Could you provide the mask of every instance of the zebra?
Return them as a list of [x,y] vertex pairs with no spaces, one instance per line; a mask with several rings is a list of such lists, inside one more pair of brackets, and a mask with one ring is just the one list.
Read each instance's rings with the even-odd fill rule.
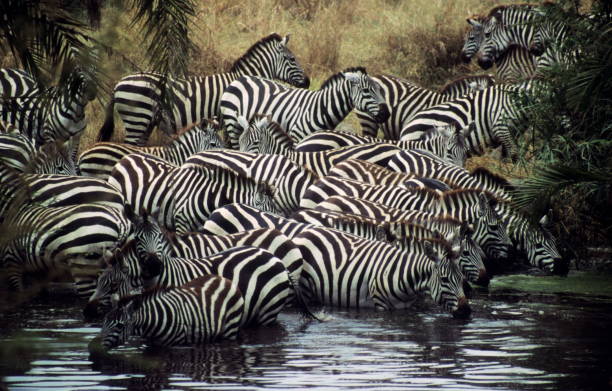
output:
[[416,300],[418,293],[428,291],[434,301],[456,317],[463,318],[468,317],[471,312],[468,301],[462,289],[463,277],[456,262],[456,250],[447,246],[441,254],[435,252],[430,242],[425,242],[422,250],[416,250],[417,245],[409,251],[402,251],[386,243],[367,240],[353,235],[319,227],[312,227],[298,234],[294,240],[304,254],[304,268],[301,283],[305,296],[318,303],[344,308],[376,308],[380,310],[389,310],[399,308],[407,308]]
[[9,133],[5,134],[0,134],[0,163],[20,173],[58,174],[69,175],[76,175],[76,166],[72,154],[74,150],[74,140],[57,141],[44,144],[40,148],[36,148],[33,142],[26,137],[18,133]]
[[305,229],[308,225],[276,214],[264,212],[256,208],[241,204],[233,203],[224,206],[215,210],[209,217],[202,227],[201,232],[212,235],[226,235],[261,228],[271,228],[276,229],[291,239],[292,239],[300,232]]
[[243,129],[237,119],[241,116],[249,119],[256,114],[267,114],[289,133],[294,142],[298,142],[307,135],[317,130],[326,129],[333,129],[354,109],[366,112],[376,121],[385,122],[389,115],[389,110],[384,100],[380,86],[367,73],[365,68],[357,67],[346,69],[328,78],[317,91],[311,91],[285,87],[273,81],[262,78],[245,76],[234,81],[226,89],[221,98],[220,108],[223,125],[226,129],[227,141],[231,149],[238,149],[238,139]]
[[[469,76],[458,79],[445,87],[444,93],[420,87],[411,82],[395,76],[387,75],[378,75],[372,78],[381,88],[385,97],[385,101],[389,108],[390,114],[386,120],[379,123],[384,139],[393,140],[398,140],[403,126],[418,112],[429,107],[470,94],[493,85],[493,80],[489,75],[475,76]],[[357,110],[356,114],[359,120],[364,136],[377,137],[379,124],[373,120],[373,116],[363,111]]]
[[41,89],[41,87],[34,77],[24,70],[11,68],[0,68],[0,97],[7,98],[23,97],[35,93]]
[[380,139],[374,137],[357,135],[351,132],[335,131],[318,131],[304,138],[295,148],[297,152],[312,152],[340,148],[353,145],[360,145],[370,143],[388,143],[396,145],[399,149],[422,149],[427,150],[448,161],[459,166],[464,166],[467,155],[467,149],[464,137],[475,129],[475,123],[471,122],[469,126],[465,129],[457,129],[453,125],[435,126],[422,134],[418,139],[398,141]]
[[496,205],[502,202],[491,193],[470,189],[462,189],[449,191],[439,194],[432,190],[410,189],[388,186],[374,186],[355,181],[332,177],[325,177],[308,189],[303,198],[300,205],[305,208],[316,208],[318,204],[335,195],[344,195],[363,199],[400,209],[407,210],[415,209],[440,215],[448,215],[459,220],[473,224],[475,228],[475,239],[485,252],[488,257],[495,259],[505,259],[508,255],[509,247],[512,243],[507,235],[505,223],[494,209]]
[[139,222],[134,234],[141,243],[147,243],[149,247],[158,249],[154,252],[160,252],[183,258],[199,258],[206,257],[237,246],[251,246],[265,249],[282,261],[294,281],[298,281],[301,272],[302,264],[301,254],[288,237],[277,230],[264,228],[240,232],[228,235],[208,235],[197,232],[190,232],[183,234],[165,231],[152,216],[145,214],[144,216],[128,215],[131,220]]
[[[543,10],[538,15],[536,22],[535,32],[532,40],[529,46],[529,53],[537,58],[537,66],[540,77],[542,71],[546,70],[559,65],[566,65],[572,63],[576,58],[576,52],[570,52],[567,47],[568,26],[564,22],[559,20],[551,21],[550,19],[555,17],[548,14],[549,10]],[[550,3],[545,5],[549,7],[553,7]]]
[[126,208],[138,215],[141,215],[146,212],[156,216],[163,227],[170,230],[174,230],[174,213],[175,197],[172,189],[174,174],[179,168],[155,156],[144,154],[131,154],[124,157],[115,165],[107,181],[112,186],[123,196]]
[[220,125],[214,120],[203,120],[201,124],[193,124],[178,132],[171,143],[165,146],[140,147],[127,144],[107,142],[97,143],[80,154],[78,161],[78,168],[81,175],[94,177],[106,180],[109,176],[114,166],[120,159],[129,154],[142,152],[156,156],[170,163],[178,166],[184,163],[187,158],[198,152],[215,148],[222,148],[223,144],[217,133]]
[[499,85],[476,92],[469,97],[461,98],[423,110],[413,117],[411,121],[405,124],[401,132],[401,140],[411,139],[414,132],[421,132],[434,125],[451,124],[463,128],[473,121],[476,125],[476,130],[471,132],[465,138],[467,144],[468,156],[482,155],[487,147],[502,146],[502,156],[509,156],[514,162],[518,157],[518,150],[511,131],[520,125],[524,116],[522,111],[515,104],[516,93],[522,91],[523,87],[510,87]]
[[276,189],[273,196],[275,206],[279,212],[286,215],[290,214],[299,208],[299,202],[305,190],[319,178],[316,174],[307,168],[299,165],[282,155],[267,155],[246,153],[232,150],[223,150],[219,151],[209,151],[198,153],[187,159],[186,163],[222,167],[230,170],[259,182],[273,183]]
[[217,208],[226,204],[237,202],[245,203],[267,212],[277,212],[273,198],[275,188],[266,182],[258,181],[222,168],[205,166],[188,163],[180,167],[172,177],[172,190],[175,200],[173,215],[174,215],[174,226],[177,232],[182,233],[196,230],[202,226],[210,214]]
[[17,234],[0,247],[0,258],[5,264],[9,285],[12,289],[20,291],[24,289],[23,274],[53,272],[65,265],[69,266],[79,297],[86,297],[91,294],[95,285],[95,280],[100,269],[99,261],[106,249],[113,249],[122,245],[131,233],[131,224],[122,211],[108,206],[93,204],[82,204],[62,207],[47,207],[32,205],[23,205],[6,217],[3,226],[8,227]]
[[372,144],[353,146],[328,151],[312,152],[301,152],[295,151],[294,142],[286,131],[268,115],[255,115],[239,137],[239,143],[240,151],[245,152],[264,154],[280,154],[287,157],[298,164],[307,168],[320,176],[326,175],[334,164],[349,158],[365,160],[384,166],[394,154],[398,152],[399,148],[390,144]]
[[459,256],[458,263],[467,280],[482,285],[487,285],[489,280],[483,263],[484,253],[479,245],[475,243],[471,237],[472,232],[467,225],[454,220],[458,225],[451,227],[447,224],[439,224],[447,228],[441,232],[410,221],[383,221],[361,216],[323,210],[309,209],[293,214],[292,218],[300,222],[336,229],[371,240],[377,240],[390,243],[404,250],[411,248],[413,240],[421,240],[429,238],[438,238],[442,241],[451,242],[458,239],[461,243],[463,250]]
[[[482,167],[477,168],[469,172],[463,168],[449,163],[426,151],[417,150],[399,152],[389,163],[389,169],[395,171],[395,174],[388,173],[396,181],[402,183],[414,178],[428,178],[441,181],[453,189],[471,188],[491,192],[498,198],[507,201],[511,201],[511,194],[514,188],[506,179]],[[355,168],[360,168],[355,163],[343,170],[344,166],[340,166],[335,172],[334,175],[348,175],[342,172],[348,171],[350,176],[360,175]],[[402,179],[402,174],[406,174],[405,179]],[[361,174],[357,180],[365,176]],[[379,176],[376,180],[381,181]]]
[[[515,44],[511,44],[504,53],[500,53],[495,60],[496,72],[495,71],[497,82],[514,83],[533,77],[536,72],[536,59],[525,47]],[[485,37],[485,30],[490,19],[490,16],[476,15],[466,20],[470,26],[467,32],[464,41],[464,45],[461,52],[461,57],[464,63],[469,63],[474,55],[478,52],[481,47]],[[493,14],[499,9],[495,8],[491,10]]]
[[61,207],[73,205],[88,204],[93,204],[104,205],[119,210],[123,210],[124,206],[124,200],[122,195],[113,187],[105,181],[93,178],[86,178],[70,175],[38,174],[21,174],[18,179],[28,188],[27,197],[28,203],[46,207]]
[[534,20],[537,13],[537,6],[526,4],[512,4],[494,7],[489,13],[489,19],[483,30],[484,38],[477,54],[478,63],[481,68],[486,69],[490,68],[497,59],[513,44],[529,49],[534,33]]
[[[289,302],[291,292],[299,294],[293,285],[290,275],[280,260],[266,250],[249,246],[235,247],[205,258],[180,258],[158,253],[150,253],[151,249],[144,246],[139,250],[139,240],[136,239],[135,251],[129,256],[122,259],[123,269],[134,274],[123,275],[124,284],[135,284],[128,291],[138,291],[156,286],[160,287],[179,286],[201,276],[212,274],[227,278],[237,285],[244,297],[244,315],[240,326],[267,325],[274,323],[278,314]],[[133,263],[127,267],[125,263]],[[121,291],[128,290],[122,287]]]
[[[157,126],[169,134],[192,123],[198,123],[205,119],[210,119],[219,114],[219,104],[222,94],[230,83],[242,76],[249,75],[279,80],[300,88],[308,88],[310,82],[304,71],[288,47],[289,35],[282,37],[274,32],[258,41],[235,61],[229,72],[202,77],[189,77],[185,78],[167,77],[152,73],[142,73],[124,77],[116,86],[107,110],[106,119],[99,132],[98,141],[109,141],[114,129],[113,109],[116,108],[125,125],[125,142],[133,145],[144,146],[153,128]],[[169,107],[164,107],[164,93],[169,101]],[[162,94],[162,87],[165,82],[166,91]]]
[[0,120],[11,123],[38,146],[48,142],[68,139],[74,137],[79,138],[86,126],[85,107],[95,96],[95,90],[92,82],[86,72],[75,70],[66,76],[65,87],[56,86],[43,90],[35,90],[30,94],[0,102]]
[[244,299],[238,287],[226,278],[207,274],[180,287],[155,288],[141,294],[129,296],[117,302],[115,307],[105,316],[101,330],[101,343],[104,349],[108,350],[124,344],[129,336],[140,336],[146,338],[151,344],[165,346],[202,344],[220,339],[233,339],[237,337],[244,312]]

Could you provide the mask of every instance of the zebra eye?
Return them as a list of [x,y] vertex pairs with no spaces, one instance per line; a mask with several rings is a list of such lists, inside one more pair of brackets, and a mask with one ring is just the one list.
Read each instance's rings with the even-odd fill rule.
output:
[[447,284],[450,282],[448,277],[444,277],[446,276],[442,277],[441,278],[442,283]]
[[490,38],[491,33],[490,32],[486,32],[485,34],[485,38]]
[[117,323],[116,326],[117,329],[122,330],[124,328],[124,324],[120,322],[121,323]]

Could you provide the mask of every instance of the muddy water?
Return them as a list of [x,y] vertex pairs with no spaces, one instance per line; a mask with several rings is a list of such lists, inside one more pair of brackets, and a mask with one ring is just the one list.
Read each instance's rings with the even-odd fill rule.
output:
[[278,326],[245,331],[239,341],[218,343],[199,348],[150,349],[135,340],[129,345],[105,355],[91,354],[86,347],[99,330],[98,325],[84,322],[81,315],[82,302],[66,296],[41,298],[4,313],[0,322],[0,387],[12,390],[195,389],[248,390],[268,388],[322,390],[368,389],[387,390],[602,390],[612,388],[612,302],[610,298],[586,295],[508,291],[504,288],[475,292],[472,301],[473,316],[467,321],[458,321],[433,306],[423,305],[411,312],[328,311],[332,319],[324,323],[307,322],[291,311],[281,314]]

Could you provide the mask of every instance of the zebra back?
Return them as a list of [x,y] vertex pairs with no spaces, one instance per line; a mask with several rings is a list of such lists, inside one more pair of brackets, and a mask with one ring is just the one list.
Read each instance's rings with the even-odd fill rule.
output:
[[495,84],[495,78],[491,75],[466,75],[468,76],[463,76],[451,81],[440,89],[440,93],[450,99],[458,98],[474,92],[482,90],[492,86]]
[[175,198],[172,189],[173,179],[177,167],[151,155],[139,154],[131,154],[122,158],[114,167],[108,180],[109,184],[118,190],[123,197],[126,205],[138,215],[149,213],[157,217],[160,224],[167,229],[174,229],[174,212]]
[[220,276],[207,275],[180,287],[157,288],[140,294],[127,297],[120,301],[115,308],[106,315],[101,330],[102,345],[106,350],[124,344],[129,336],[135,335],[143,337],[151,344],[165,346],[202,344],[220,339],[235,339],[238,333],[244,310],[244,299],[238,287],[229,280]]
[[294,141],[298,142],[308,134],[321,129],[334,129],[354,108],[367,112],[378,121],[385,121],[388,116],[388,110],[378,84],[370,78],[364,68],[350,68],[328,78],[317,92],[285,87],[272,81],[255,77],[241,77],[228,86],[221,99],[221,111],[231,149],[237,149],[240,135],[244,129],[237,119],[240,117],[249,118],[258,113],[268,114],[286,130]]
[[211,119],[219,114],[219,106],[222,94],[229,84],[241,76],[249,75],[278,80],[302,88],[309,87],[309,79],[291,51],[287,47],[289,36],[282,37],[275,32],[257,42],[248,49],[243,56],[236,60],[229,72],[202,77],[181,78],[150,73],[143,73],[124,77],[115,87],[112,99],[108,106],[105,124],[100,130],[98,140],[108,142],[114,130],[113,107],[121,114],[126,130],[125,142],[134,145],[144,146],[153,128],[157,126],[169,134],[192,123],[198,123],[205,119]]
[[289,214],[298,209],[300,199],[308,187],[318,179],[317,175],[305,167],[299,165],[283,155],[263,155],[247,153],[230,150],[210,151],[197,154],[189,158],[186,163],[222,167],[261,182],[273,183],[276,189],[273,196],[275,207],[284,214]]
[[293,238],[298,233],[307,227],[307,225],[272,213],[267,213],[247,205],[233,203],[219,208],[213,212],[203,226],[202,231],[207,234],[222,235],[237,233],[260,228],[273,228],[278,230],[288,237]]
[[117,162],[127,155],[134,153],[144,153],[152,155],[164,160],[173,165],[181,165],[193,154],[209,149],[221,147],[222,143],[217,133],[218,129],[218,123],[211,121],[205,120],[200,124],[193,124],[176,134],[170,144],[163,146],[142,147],[121,143],[107,142],[97,143],[80,154],[78,161],[78,167],[81,175],[90,176],[106,180]]
[[294,144],[290,137],[279,124],[275,122],[268,116],[254,116],[248,127],[241,135],[239,141],[241,151],[247,152],[269,154],[282,154],[298,164],[311,170],[320,176],[326,175],[334,164],[350,158],[365,160],[384,166],[395,153],[400,149],[394,145],[377,143],[372,144],[351,146],[326,151],[310,152],[295,152]]
[[180,167],[173,178],[172,191],[176,200],[174,208],[174,221],[177,232],[187,232],[194,231],[200,228],[215,209],[224,205],[235,202],[244,203],[265,211],[276,212],[273,197],[276,188],[266,182],[254,180],[245,175],[237,174],[230,170],[187,163]]

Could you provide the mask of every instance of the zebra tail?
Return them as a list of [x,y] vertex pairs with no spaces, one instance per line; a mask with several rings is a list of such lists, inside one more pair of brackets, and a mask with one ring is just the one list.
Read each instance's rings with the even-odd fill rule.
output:
[[114,104],[115,102],[112,97],[106,109],[106,114],[105,121],[98,133],[97,141],[109,141],[111,138],[114,131]]
[[287,272],[289,281],[294,291],[295,295],[295,304],[299,311],[301,315],[307,318],[316,320],[320,322],[326,321],[325,317],[321,317],[313,313],[305,301],[298,286],[289,272]]

